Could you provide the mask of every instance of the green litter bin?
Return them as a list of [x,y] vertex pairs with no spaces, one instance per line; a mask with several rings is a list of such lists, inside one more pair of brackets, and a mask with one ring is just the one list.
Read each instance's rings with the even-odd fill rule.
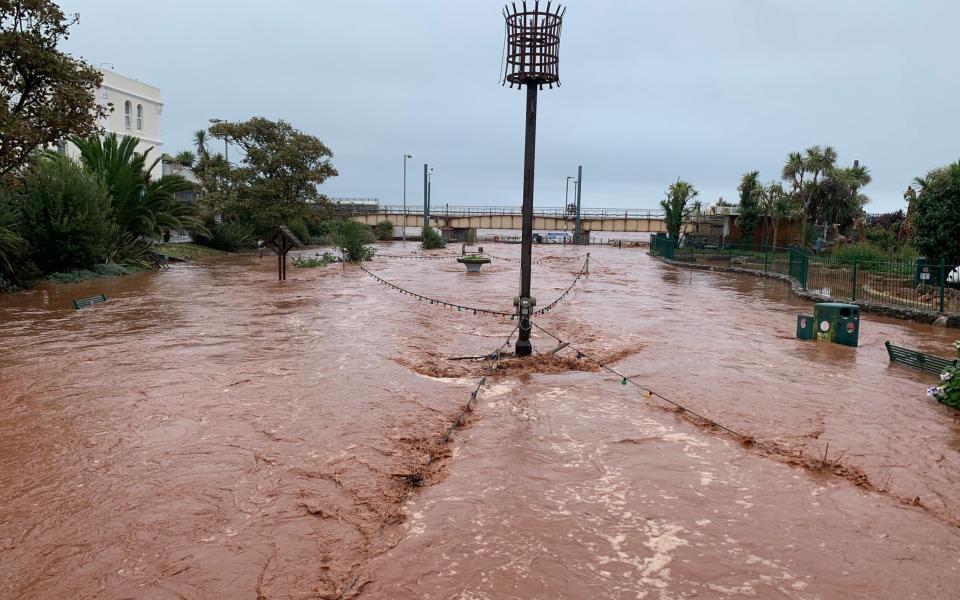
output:
[[828,341],[839,344],[854,347],[858,347],[859,327],[859,307],[854,304],[832,303],[817,303],[814,307],[814,317],[813,322],[815,329],[815,338],[819,341]]
[[797,324],[796,335],[797,339],[806,340],[812,340],[815,336],[814,316],[806,315],[801,315],[797,317]]

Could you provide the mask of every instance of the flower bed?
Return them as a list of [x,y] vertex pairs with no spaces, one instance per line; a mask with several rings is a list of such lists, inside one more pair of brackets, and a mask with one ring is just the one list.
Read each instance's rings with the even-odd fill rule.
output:
[[[928,389],[927,394],[934,398],[939,402],[960,410],[960,367],[956,365],[947,368],[940,374],[941,384]],[[959,358],[960,356],[960,339],[954,343]]]

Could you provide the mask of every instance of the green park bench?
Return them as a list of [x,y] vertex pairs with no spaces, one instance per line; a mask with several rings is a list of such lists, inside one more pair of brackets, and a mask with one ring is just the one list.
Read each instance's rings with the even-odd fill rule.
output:
[[77,299],[73,299],[73,304],[75,309],[80,310],[78,309],[86,308],[99,303],[105,302],[108,298],[102,293],[92,297]]
[[891,363],[900,363],[917,369],[921,371],[935,374],[939,374],[948,367],[958,364],[958,360],[951,360],[892,345],[889,341],[885,341],[885,346],[888,352]]

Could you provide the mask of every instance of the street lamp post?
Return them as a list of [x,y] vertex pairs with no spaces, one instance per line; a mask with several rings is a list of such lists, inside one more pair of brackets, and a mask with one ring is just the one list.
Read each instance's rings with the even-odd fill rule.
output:
[[530,321],[536,301],[531,295],[531,281],[535,152],[538,91],[541,87],[559,85],[558,69],[560,33],[565,10],[558,4],[552,12],[550,1],[542,8],[537,1],[531,7],[524,1],[520,9],[514,4],[506,6],[503,12],[506,28],[506,46],[503,83],[526,89],[526,98],[522,209],[521,277],[519,295],[515,300],[519,322],[515,354],[519,357],[532,355],[533,347],[530,338],[532,326]]
[[[224,138],[225,154],[224,152],[225,161],[229,167],[228,140]],[[220,119],[216,118],[212,118],[208,120],[212,124],[223,123],[227,121]]]
[[574,243],[577,244],[581,243],[581,202],[582,180],[582,165],[578,167],[578,173],[576,187],[576,211],[575,222]]
[[406,241],[405,231],[406,221],[406,192],[407,188],[406,183],[406,177],[407,173],[406,164],[407,159],[411,159],[413,155],[405,154],[403,156],[403,211],[401,231],[402,231],[402,242]]
[[423,224],[424,228],[429,227],[430,205],[430,176],[433,170],[433,169],[428,163],[424,163],[424,209],[423,213],[424,219]]

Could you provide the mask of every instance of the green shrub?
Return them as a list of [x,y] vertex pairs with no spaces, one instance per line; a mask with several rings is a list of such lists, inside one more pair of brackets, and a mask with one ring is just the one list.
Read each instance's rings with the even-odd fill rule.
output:
[[124,265],[111,262],[94,265],[93,270],[96,274],[102,277],[119,277],[139,272],[141,269]]
[[344,221],[338,225],[332,236],[333,242],[340,250],[345,260],[352,262],[367,260],[371,259],[375,253],[374,249],[367,245],[376,240],[371,227],[355,221]]
[[960,161],[945,167],[932,171],[924,178],[919,178],[914,182],[920,189],[918,196],[911,204],[914,233],[912,240],[917,249],[927,257],[929,262],[938,262],[941,258],[948,264],[960,264]]
[[913,247],[909,245],[905,245],[896,253],[896,260],[906,263],[914,264],[919,256],[920,256],[917,250]]
[[254,238],[255,230],[254,225],[234,219],[225,219],[221,222],[212,224],[207,227],[210,233],[209,237],[205,236],[198,236],[196,241],[201,245],[208,246],[215,249],[231,252],[253,247],[255,242]]
[[325,252],[321,255],[311,256],[307,257],[301,256],[297,256],[292,259],[292,262],[295,267],[306,268],[311,268],[320,267],[338,261],[338,258],[329,252]]
[[840,263],[851,263],[855,260],[859,263],[890,262],[896,260],[882,249],[868,242],[859,242],[859,243],[841,246],[834,250],[831,256],[831,262]]
[[885,228],[873,227],[865,230],[866,241],[884,251],[890,252],[896,248],[896,240],[892,231]]
[[139,269],[150,268],[154,263],[154,254],[149,245],[137,236],[128,232],[124,232],[114,237],[107,253],[107,262]]
[[312,236],[311,243],[316,245],[325,244],[334,244],[334,235],[343,221],[327,220],[318,223],[312,228],[310,232]]
[[71,271],[61,272],[55,272],[48,275],[47,279],[52,282],[57,283],[76,283],[99,277],[97,273],[92,270],[86,269],[76,269]]
[[421,245],[423,249],[431,249],[446,248],[446,240],[433,228],[429,226],[423,226],[421,233]]
[[[952,366],[944,370],[940,375],[941,385],[934,387],[928,389],[927,393],[942,403],[952,407],[960,409],[960,367]],[[957,354],[960,358],[960,339],[953,344]]]
[[22,196],[23,232],[32,249],[31,259],[43,273],[91,267],[106,256],[115,231],[111,216],[110,198],[99,178],[65,156],[56,155],[40,159],[28,175]]
[[[0,274],[6,273],[11,274],[16,270],[14,266],[19,266],[21,258],[27,254],[28,245],[20,230],[21,217],[19,208],[14,202],[13,198],[0,186]],[[0,281],[0,288],[5,285]]]
[[310,244],[311,236],[307,223],[302,217],[293,217],[287,221],[287,227],[299,240],[305,244]]
[[463,263],[480,263],[485,264],[490,262],[490,259],[488,257],[478,254],[469,254],[460,257],[456,260]]
[[382,220],[373,228],[377,239],[383,241],[391,241],[394,236],[394,228],[393,223],[389,220]]

